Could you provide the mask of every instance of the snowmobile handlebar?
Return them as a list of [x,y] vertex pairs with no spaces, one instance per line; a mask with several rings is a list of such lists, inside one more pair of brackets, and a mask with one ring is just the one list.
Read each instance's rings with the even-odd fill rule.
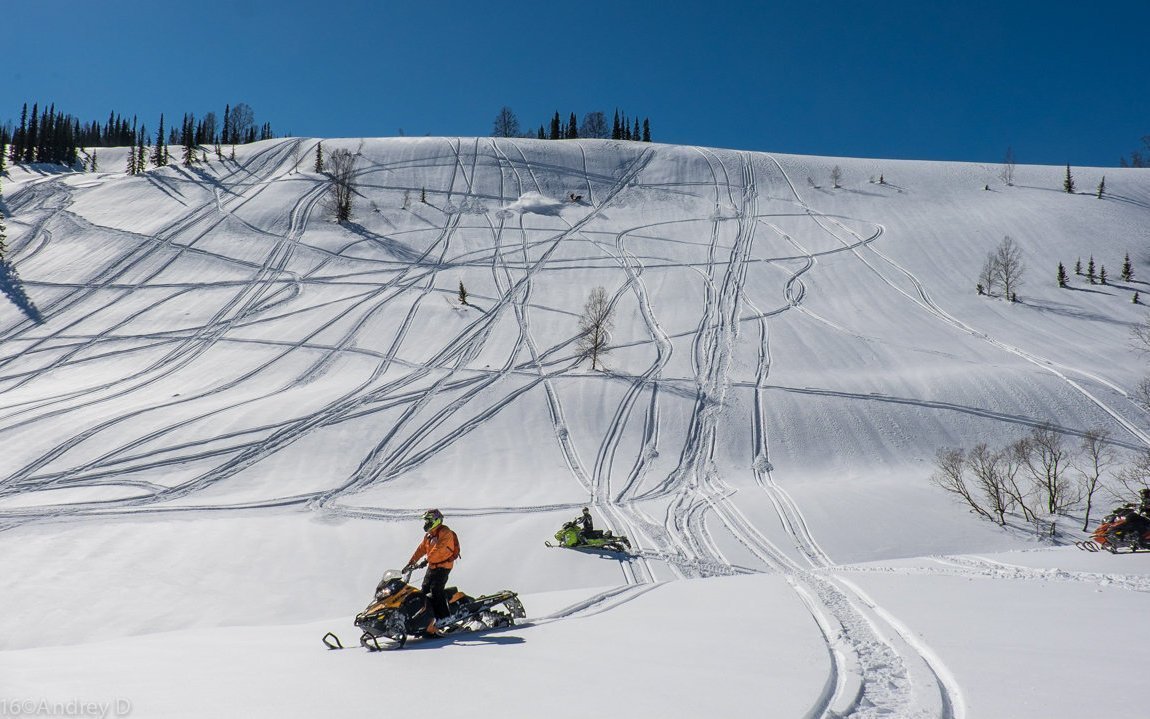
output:
[[410,564],[405,567],[403,571],[405,575],[405,582],[408,582],[412,573],[426,566],[427,566],[427,560],[425,559],[414,564]]

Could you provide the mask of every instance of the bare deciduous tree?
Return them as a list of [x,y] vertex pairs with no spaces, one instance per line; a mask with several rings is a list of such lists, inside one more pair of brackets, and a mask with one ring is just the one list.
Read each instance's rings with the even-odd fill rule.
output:
[[232,144],[245,143],[254,126],[254,112],[250,106],[241,102],[232,107],[226,119],[227,127],[225,128],[228,134],[229,140]]
[[1013,186],[1013,182],[1015,169],[1015,161],[1012,147],[1008,147],[1000,174],[1000,177],[1006,186]]
[[1005,236],[995,252],[997,272],[1006,297],[1012,301],[1017,289],[1021,286],[1024,270],[1021,251],[1017,245],[1010,236]]
[[[1142,488],[1150,487],[1150,450],[1143,450],[1137,454],[1132,462],[1123,467],[1117,476],[1120,486],[1130,494],[1136,494]],[[1121,495],[1115,494],[1117,498],[1122,499]]]
[[971,487],[967,479],[967,469],[968,465],[965,451],[961,449],[947,448],[938,451],[935,459],[936,471],[930,478],[931,482],[942,489],[957,496],[975,513],[987,519],[993,520],[992,516],[981,504]]
[[1116,460],[1116,453],[1109,439],[1109,432],[1104,429],[1094,429],[1087,432],[1083,437],[1081,443],[1081,457],[1071,461],[1079,475],[1080,492],[1086,501],[1083,531],[1088,531],[1094,496],[1101,485],[1103,477]]
[[836,165],[832,169],[831,173],[832,185],[834,189],[838,189],[840,187],[840,183],[843,174],[840,166]]
[[995,296],[995,290],[999,281],[999,276],[996,253],[991,252],[987,257],[979,276],[978,282],[978,286],[982,292],[989,296]]
[[352,199],[355,192],[355,174],[356,156],[348,150],[340,148],[329,154],[327,164],[330,181],[330,204],[337,221],[341,223],[350,220],[352,212]]
[[988,511],[994,515],[998,524],[1005,525],[1005,516],[1012,503],[1012,497],[1007,482],[1009,451],[991,451],[985,443],[980,443],[973,448],[967,458],[967,463],[984,497],[989,504]]
[[1066,470],[1069,463],[1069,453],[1063,443],[1061,435],[1048,426],[1043,426],[1033,430],[1028,438],[1027,451],[1022,459],[1042,497],[1046,512],[1051,515],[1062,514],[1079,500],[1074,484],[1068,479]]
[[501,137],[517,137],[520,131],[518,119],[509,106],[503,106],[495,118],[492,136]]
[[600,286],[592,290],[585,305],[583,314],[580,319],[578,346],[581,352],[592,359],[592,370],[597,369],[600,359],[608,350],[607,344],[613,324],[613,310],[604,288]]
[[579,130],[580,137],[587,138],[608,138],[610,131],[604,113],[600,111],[594,111],[585,114]]

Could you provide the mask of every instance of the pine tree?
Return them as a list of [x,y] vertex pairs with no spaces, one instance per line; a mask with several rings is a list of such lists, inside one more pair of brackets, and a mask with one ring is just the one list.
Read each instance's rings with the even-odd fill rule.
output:
[[460,279],[459,286],[458,298],[461,305],[467,306],[468,304],[467,300],[468,294],[461,279]]
[[1126,282],[1133,281],[1134,275],[1128,252],[1126,253],[1121,272],[1121,279]]
[[138,135],[138,149],[136,155],[136,170],[134,174],[143,174],[147,168],[148,156],[147,147],[151,142],[146,133],[146,126],[141,125]]
[[94,149],[91,156],[91,172],[95,173],[98,172],[98,165],[97,154]]
[[652,142],[650,132],[649,119],[644,118],[643,127],[642,142]]
[[578,134],[576,114],[572,112],[569,118],[568,129],[566,137],[569,139],[578,139]]
[[1068,278],[1066,270],[1063,264],[1060,262],[1058,266],[1057,278],[1058,286],[1061,288],[1067,286],[1068,282]]
[[538,129],[537,139],[542,140],[547,138],[545,134],[543,125],[541,124]]
[[1090,284],[1096,284],[1096,276],[1095,265],[1092,255],[1089,259],[1087,269],[1087,278]]
[[15,133],[13,139],[13,143],[10,154],[10,159],[14,162],[18,163],[22,161],[27,134],[27,104],[23,103],[20,124]]
[[1097,196],[1100,200],[1102,198],[1105,191],[1105,177],[1103,176],[1098,186],[1097,191]]
[[1132,301],[1134,304],[1140,304],[1140,296],[1139,294],[1136,290],[1133,296]]
[[161,113],[159,128],[156,138],[156,142],[152,156],[152,162],[155,167],[163,167],[167,165],[167,154],[164,142],[164,117]]
[[1066,165],[1066,173],[1064,181],[1064,191],[1072,195],[1075,191],[1075,184],[1071,172],[1070,166]]
[[39,129],[38,112],[38,104],[34,103],[32,115],[27,130],[25,138],[24,155],[24,163],[35,163],[38,143],[38,133]]
[[636,141],[639,141],[641,137],[641,132],[639,119],[637,117],[634,122],[634,129],[632,134],[632,138]]
[[222,127],[221,131],[220,144],[225,144],[234,143],[234,140],[230,138],[231,115],[230,104],[226,104]]
[[183,158],[183,165],[186,167],[192,167],[196,161],[195,132],[194,121],[194,117],[185,114],[182,130]]
[[1081,258],[1078,258],[1075,267],[1075,271],[1076,275],[1081,276],[1082,274],[1082,267]]
[[426,192],[426,188],[424,187],[425,188],[421,188],[421,200],[420,198],[421,203],[428,204],[427,201]]
[[1104,265],[1100,266],[1099,279],[1100,284],[1105,285],[1107,284],[1107,275],[1106,270]]
[[322,146],[322,141],[318,143],[317,142],[314,171],[317,173],[323,173],[324,169]]
[[619,110],[616,108],[614,115],[613,127],[611,136],[613,140],[618,140],[622,139],[622,133]]
[[560,119],[558,111],[556,111],[551,121],[550,136],[550,140],[557,140],[561,138],[560,129]]

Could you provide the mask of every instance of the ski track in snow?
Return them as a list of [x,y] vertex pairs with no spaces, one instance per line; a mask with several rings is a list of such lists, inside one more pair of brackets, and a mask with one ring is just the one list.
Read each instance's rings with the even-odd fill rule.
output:
[[[776,478],[770,459],[771,321],[791,311],[848,332],[803,306],[809,289],[803,280],[829,252],[807,250],[811,239],[828,237],[904,301],[939,321],[1052,373],[1127,429],[1132,446],[1150,446],[1150,436],[1074,377],[1126,394],[1100,375],[1044,359],[975,329],[935,303],[923,282],[880,250],[885,227],[854,217],[852,222],[873,228],[863,233],[807,204],[774,157],[693,148],[708,168],[709,182],[682,186],[642,179],[657,150],[632,151],[613,173],[594,171],[582,145],[580,170],[536,162],[519,142],[507,139],[453,139],[425,164],[373,162],[359,168],[361,181],[390,182],[394,171],[446,174],[446,184],[426,187],[430,200],[403,208],[417,238],[432,235],[422,250],[407,248],[403,231],[387,238],[364,231],[341,251],[307,244],[327,187],[318,178],[295,173],[305,140],[274,142],[212,172],[213,192],[201,202],[189,200],[169,175],[146,178],[182,209],[148,236],[97,225],[69,210],[78,188],[53,175],[26,183],[8,194],[15,261],[26,262],[78,227],[117,237],[123,250],[81,282],[56,284],[41,313],[65,319],[43,329],[21,320],[0,328],[0,391],[26,390],[42,377],[104,359],[139,356],[133,372],[108,382],[47,392],[3,406],[0,434],[31,430],[87,413],[100,417],[19,466],[0,482],[0,498],[54,489],[113,487],[135,489],[135,497],[0,510],[0,531],[35,521],[90,521],[99,516],[293,507],[379,521],[410,520],[414,510],[374,506],[360,497],[440,456],[515,402],[537,402],[545,409],[559,454],[573,483],[612,526],[631,537],[637,550],[619,563],[622,584],[533,622],[559,621],[612,610],[673,579],[766,572],[781,575],[807,609],[827,645],[831,674],[809,717],[965,717],[961,689],[929,647],[849,579],[851,573],[918,573],[1003,580],[1084,582],[1150,592],[1150,580],[1133,576],[1035,570],[971,556],[933,558],[933,567],[839,567],[820,545],[799,505]],[[549,311],[545,280],[569,244],[586,249],[581,262],[610,270],[621,278],[610,301],[637,306],[651,361],[639,375],[582,369],[573,338],[542,331],[539,316]],[[320,430],[385,412],[392,419],[350,473],[322,489],[229,504],[172,503],[231,479]],[[647,277],[669,263],[635,248],[660,233],[662,223],[604,230],[603,218],[641,193],[658,190],[709,204],[712,213],[688,220],[697,224],[707,260],[675,267],[699,277],[703,298],[689,338],[671,336]],[[372,366],[347,392],[267,426],[247,426],[191,441],[181,431],[292,389],[319,383],[349,356]],[[733,388],[748,389],[752,486],[773,508],[786,539],[783,546],[741,509],[739,493],[725,480],[717,452]],[[494,292],[453,310],[462,321],[433,347],[413,347],[410,339],[454,267],[485,268]],[[215,346],[241,342],[263,349],[262,361],[221,381],[156,403],[118,403],[174,381]],[[568,424],[569,386],[558,379],[619,382],[609,422],[592,436]],[[212,312],[191,326],[161,333],[135,334],[138,319],[211,289]],[[247,277],[207,285],[162,285],[161,278],[189,256],[217,262]],[[586,198],[549,222],[502,209],[529,191],[552,197],[570,186]],[[666,376],[677,346],[689,352],[690,410],[681,433],[667,432],[671,386],[685,378]],[[296,190],[284,221],[262,228],[239,213],[278,182]],[[238,223],[264,241],[259,259],[231,257],[209,248],[207,240],[226,223]],[[254,339],[242,334],[316,311],[326,312],[324,322],[293,340]],[[347,296],[317,308],[296,305],[311,283],[347,283]],[[458,508],[454,515],[477,516],[575,509],[576,504]],[[764,262],[789,269],[782,286],[748,287],[748,270]],[[738,347],[754,348],[753,384],[735,379],[730,366]],[[383,349],[359,346],[383,318],[398,318]],[[135,293],[158,293],[158,300],[116,318],[113,308]],[[204,464],[208,468],[168,484],[153,481],[165,471]],[[780,195],[791,205],[786,231],[777,212],[760,211],[760,197],[777,209]],[[517,331],[513,342],[493,349],[492,334],[509,323]],[[130,442],[104,444],[101,439],[126,426],[139,428]],[[987,411],[907,398],[882,398],[992,416]],[[767,255],[765,235],[795,250],[787,257]],[[501,352],[503,364],[480,369],[478,357]],[[481,250],[460,234],[478,231],[490,240]],[[385,185],[389,193],[419,193],[424,187]],[[359,245],[379,251],[368,259],[349,252]],[[272,372],[294,360],[294,376]],[[754,561],[731,560],[732,545]],[[242,401],[221,401],[242,388]]]

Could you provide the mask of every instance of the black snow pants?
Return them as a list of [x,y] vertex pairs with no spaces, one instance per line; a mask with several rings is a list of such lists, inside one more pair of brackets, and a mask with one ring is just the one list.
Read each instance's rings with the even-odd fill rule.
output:
[[421,590],[429,600],[435,619],[441,619],[449,614],[448,605],[445,589],[449,574],[451,570],[447,568],[431,568],[425,573]]

